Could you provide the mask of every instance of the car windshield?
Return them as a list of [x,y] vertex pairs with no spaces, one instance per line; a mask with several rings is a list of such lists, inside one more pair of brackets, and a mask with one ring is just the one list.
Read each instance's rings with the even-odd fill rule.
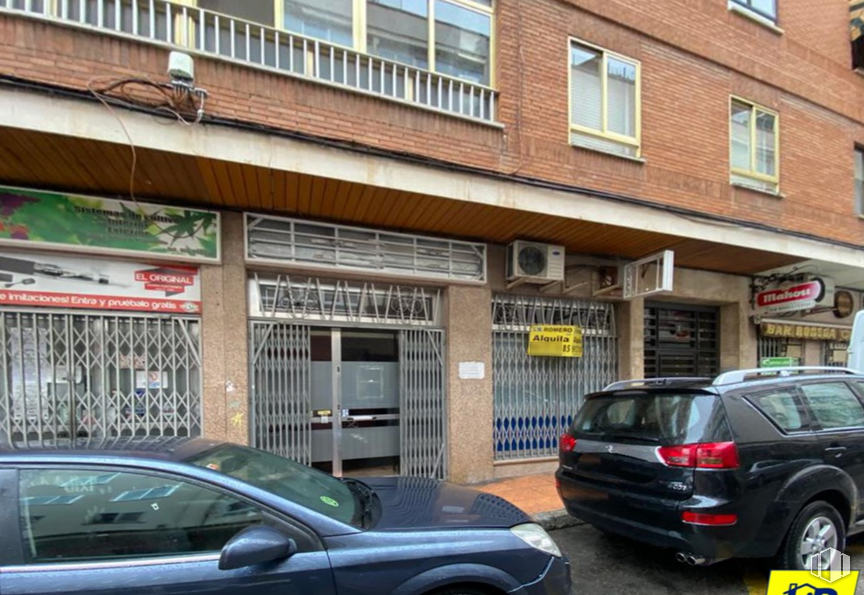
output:
[[661,444],[686,444],[702,440],[707,436],[723,435],[725,427],[721,416],[713,415],[718,401],[713,395],[695,394],[672,394],[634,393],[630,392],[601,396],[589,399],[578,413],[573,425],[573,432],[577,436],[602,438],[606,440],[639,441],[655,442]]
[[220,472],[265,490],[336,520],[359,527],[362,526],[362,512],[358,507],[357,500],[349,485],[329,475],[282,457],[251,448],[234,445],[223,445],[190,458],[186,462]]

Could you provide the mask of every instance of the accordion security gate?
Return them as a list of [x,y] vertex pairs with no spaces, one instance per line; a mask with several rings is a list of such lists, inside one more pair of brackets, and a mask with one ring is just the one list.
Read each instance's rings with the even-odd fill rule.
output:
[[0,439],[43,441],[72,437],[163,436],[197,436],[201,434],[201,386],[200,323],[198,319],[145,316],[2,311],[0,318]]
[[[558,438],[569,427],[586,394],[599,390],[617,379],[618,367],[616,312],[614,305],[597,302],[549,299],[538,297],[496,296],[493,301],[494,454],[497,461],[553,457],[557,456]],[[584,354],[582,358],[528,357],[527,352],[528,331],[531,324],[575,325],[583,329]]]
[[[251,325],[252,425],[252,442],[255,447],[287,457],[307,465],[312,463],[312,418],[311,327],[282,321],[252,320]],[[444,334],[441,330],[420,328],[399,330],[400,422],[400,467],[402,475],[446,478],[446,426],[444,356]]]

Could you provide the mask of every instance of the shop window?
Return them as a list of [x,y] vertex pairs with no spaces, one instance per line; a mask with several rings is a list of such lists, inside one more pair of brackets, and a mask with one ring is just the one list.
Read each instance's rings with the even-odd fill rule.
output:
[[779,117],[777,113],[734,97],[731,102],[730,119],[731,134],[730,153],[731,175],[730,181],[734,184],[750,187],[758,190],[775,193],[779,192]]
[[638,62],[603,50],[573,41],[570,50],[570,132],[571,144],[586,148],[625,156],[638,157],[640,149],[640,66]]
[[729,0],[729,4],[730,8],[740,8],[745,10],[752,15],[759,19],[763,19],[775,25],[777,21],[777,5],[776,0]]

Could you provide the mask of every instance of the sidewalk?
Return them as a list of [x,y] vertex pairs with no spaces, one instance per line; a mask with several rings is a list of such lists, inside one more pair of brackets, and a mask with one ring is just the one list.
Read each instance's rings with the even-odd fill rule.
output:
[[582,524],[582,522],[568,515],[564,509],[555,487],[555,477],[549,473],[498,480],[475,486],[479,490],[502,497],[526,512],[538,523],[548,530],[557,529]]

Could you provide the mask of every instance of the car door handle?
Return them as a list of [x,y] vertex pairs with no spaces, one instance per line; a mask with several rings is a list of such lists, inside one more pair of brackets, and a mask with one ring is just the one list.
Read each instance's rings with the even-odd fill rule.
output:
[[832,446],[825,449],[825,453],[834,454],[836,458],[842,456],[842,454],[847,451],[846,447],[837,445],[839,446]]

